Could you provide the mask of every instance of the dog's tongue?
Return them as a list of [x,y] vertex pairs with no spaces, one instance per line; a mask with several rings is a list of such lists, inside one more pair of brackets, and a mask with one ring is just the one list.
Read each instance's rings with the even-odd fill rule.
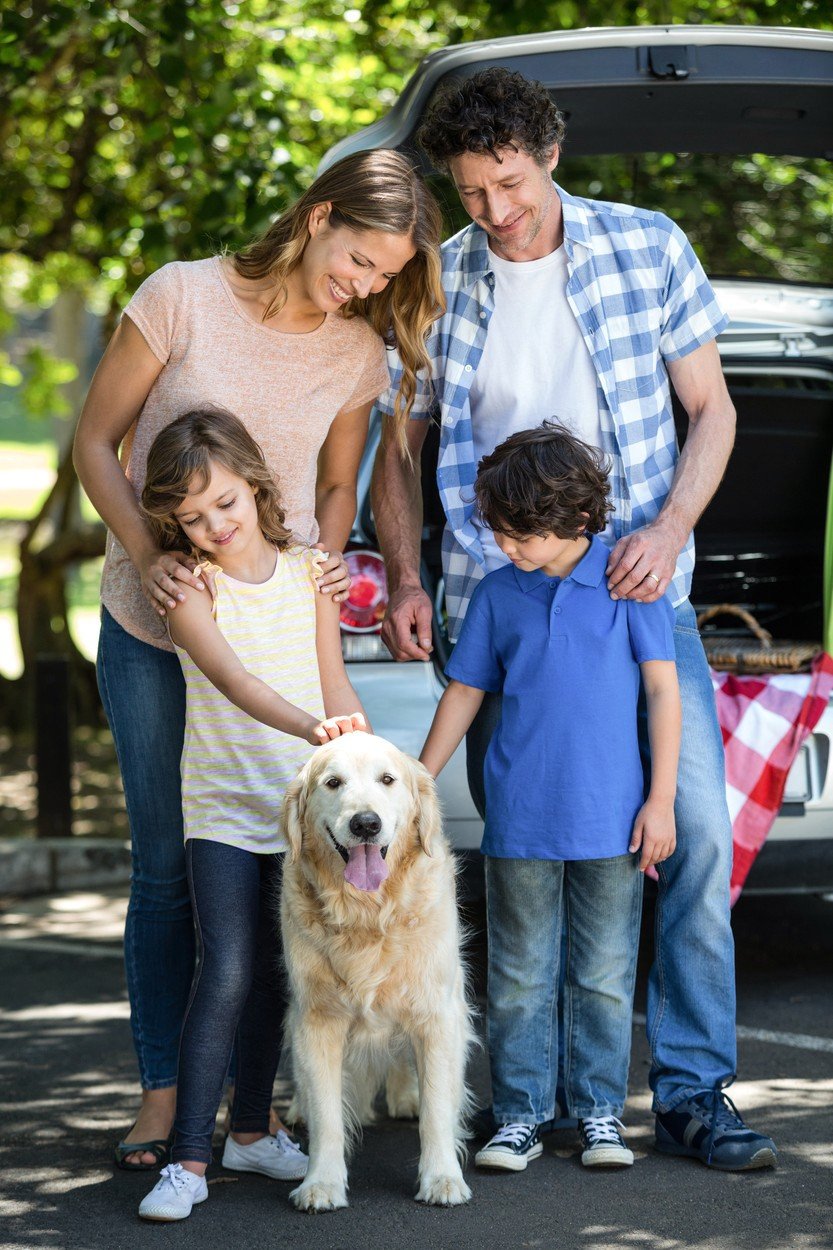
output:
[[376,891],[388,875],[388,868],[376,844],[360,844],[349,849],[349,859],[344,871],[345,880],[358,889],[364,891]]

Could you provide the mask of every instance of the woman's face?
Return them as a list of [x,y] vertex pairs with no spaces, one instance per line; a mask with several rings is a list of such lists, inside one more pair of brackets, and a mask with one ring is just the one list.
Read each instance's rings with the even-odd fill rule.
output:
[[416,250],[410,236],[377,230],[355,231],[345,226],[331,226],[329,220],[329,205],[318,205],[310,214],[309,227],[310,239],[299,267],[304,294],[321,312],[332,312],[342,308],[354,297],[366,298],[373,294],[379,294],[415,255]]

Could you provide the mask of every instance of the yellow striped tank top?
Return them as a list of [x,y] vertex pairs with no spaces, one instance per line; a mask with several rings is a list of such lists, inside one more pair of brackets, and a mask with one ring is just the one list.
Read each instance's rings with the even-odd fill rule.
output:
[[[225,698],[200,671],[185,651],[176,647],[186,682],[186,724],[181,766],[185,838],[200,838],[225,843],[253,852],[270,853],[286,849],[279,828],[279,814],[285,788],[314,750],[312,744],[257,722]],[[324,710],[316,650],[316,618],[314,569],[323,554],[295,546],[277,554],[275,571],[264,584],[243,583],[211,565],[215,573],[214,616],[219,628],[245,668],[291,703],[322,719]]]

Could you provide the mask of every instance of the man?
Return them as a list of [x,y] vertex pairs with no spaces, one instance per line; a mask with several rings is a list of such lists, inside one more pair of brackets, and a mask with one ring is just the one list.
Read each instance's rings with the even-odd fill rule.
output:
[[[733,444],[735,415],[722,374],[715,339],[727,323],[685,235],[663,214],[572,197],[552,181],[566,128],[543,86],[496,67],[463,81],[435,103],[418,138],[435,166],[448,170],[473,223],[442,246],[447,310],[428,339],[433,367],[410,416],[441,419],[438,483],[447,518],[443,555],[450,638],[455,639],[476,583],[506,560],[473,511],[476,463],[509,435],[553,417],[607,454],[615,511],[604,537],[612,550],[606,572],[611,596],[650,604],[667,592],[676,612],[675,646],[683,709],[683,729],[676,804],[678,851],[659,868],[655,954],[647,991],[657,1148],[730,1171],[772,1166],[777,1158],[773,1141],[748,1129],[722,1091],[736,1071],[734,953],[729,914],[732,833],[725,800],[723,752],[708,669],[688,596],[694,561],[692,529],[720,482]],[[419,579],[421,504],[418,464],[428,421],[413,419],[406,430],[413,463],[401,459],[389,419],[376,467],[372,498],[392,596],[383,635],[395,659],[429,659],[432,607]],[[482,760],[501,708],[492,696],[467,736],[470,787],[482,815]],[[689,418],[685,448],[678,456],[670,399],[669,378]],[[390,418],[398,375],[394,365],[391,390],[379,403]]]

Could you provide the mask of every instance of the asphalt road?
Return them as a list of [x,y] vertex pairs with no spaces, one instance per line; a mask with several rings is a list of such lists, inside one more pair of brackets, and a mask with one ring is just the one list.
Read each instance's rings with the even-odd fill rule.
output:
[[[367,1132],[351,1167],[350,1209],[320,1216],[300,1216],[287,1201],[289,1185],[210,1169],[210,1200],[181,1225],[146,1225],[138,1220],[135,1209],[154,1176],[119,1173],[109,1163],[112,1144],[129,1124],[134,1079],[121,965],[117,952],[121,897],[61,896],[24,907],[11,905],[0,919],[0,1247],[4,1250],[200,1248],[267,1245],[295,1250],[501,1250],[528,1247],[591,1250],[826,1250],[833,1244],[833,903],[814,898],[741,899],[734,916],[738,954],[740,1078],[731,1093],[751,1123],[774,1136],[782,1154],[778,1170],[747,1174],[716,1174],[695,1162],[654,1155],[643,1028],[635,1024],[630,1098],[625,1117],[637,1164],[624,1172],[589,1174],[581,1168],[573,1135],[566,1131],[547,1137],[544,1156],[521,1174],[497,1176],[466,1170],[474,1194],[470,1206],[446,1211],[421,1207],[413,1201],[418,1143],[416,1125],[384,1121]],[[488,1090],[485,1057],[477,1056],[470,1079],[483,1100]],[[644,968],[636,1006],[644,1010]]]

